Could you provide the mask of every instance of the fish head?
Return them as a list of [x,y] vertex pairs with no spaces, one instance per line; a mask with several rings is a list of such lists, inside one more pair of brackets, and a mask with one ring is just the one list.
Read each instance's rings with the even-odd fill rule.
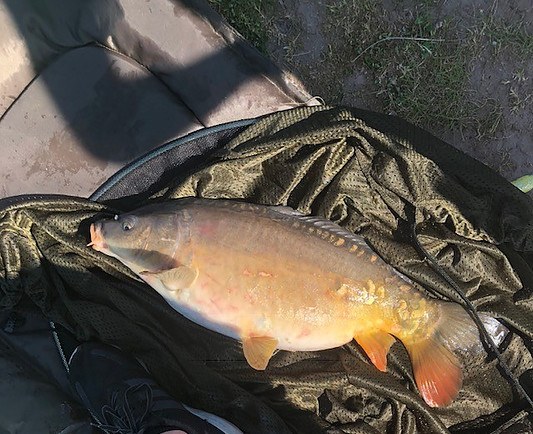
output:
[[180,224],[179,215],[170,213],[160,214],[154,213],[132,212],[116,216],[112,219],[99,220],[90,226],[91,241],[88,246],[107,255],[118,259],[137,273],[158,271],[174,267],[178,262],[179,248],[184,238],[184,224]]
[[144,247],[146,241],[145,239],[149,232],[146,222],[134,215],[128,214],[121,216],[117,215],[111,220],[101,220],[92,224],[90,228],[91,241],[90,245],[96,250],[108,254],[117,253],[124,248],[132,249]]

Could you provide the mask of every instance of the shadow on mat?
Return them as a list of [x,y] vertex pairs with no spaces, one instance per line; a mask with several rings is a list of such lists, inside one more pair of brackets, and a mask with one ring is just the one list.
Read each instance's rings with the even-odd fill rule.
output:
[[[251,80],[262,74],[281,77],[281,73],[268,59],[264,58],[245,42],[237,38],[224,44],[212,55],[201,57],[192,65],[181,66],[155,42],[132,27],[119,0],[104,1],[62,0],[6,0],[4,3],[28,48],[33,66],[46,86],[48,92],[80,143],[93,155],[103,161],[123,163],[174,137],[217,111],[230,95],[246,84],[240,78]],[[125,58],[142,73],[132,75],[121,71],[109,58],[109,52],[104,49],[82,67],[90,72],[91,68],[107,69],[103,77],[92,86],[85,88],[76,81],[76,77],[66,77],[63,81],[46,72],[54,66],[54,58],[77,48],[92,46],[106,47],[118,32],[122,43],[137,59]],[[176,108],[181,106],[190,111],[189,115],[170,119],[163,113],[156,117],[146,111],[157,107],[142,107],[139,97],[166,92],[165,98],[176,101]],[[191,0],[177,8],[177,13],[187,8],[216,20],[216,13],[203,3]],[[156,137],[161,136],[161,141],[154,143],[142,143],[143,118],[150,122],[150,131],[157,131]],[[79,96],[92,102],[80,111],[72,108],[72,100]],[[243,52],[241,72],[235,56],[236,51]],[[146,71],[144,64],[148,65],[150,77],[144,79],[138,77]],[[176,41],[173,43],[187,45],[188,41]],[[236,78],[232,75],[236,72],[243,73]],[[65,90],[73,88],[75,93]]]

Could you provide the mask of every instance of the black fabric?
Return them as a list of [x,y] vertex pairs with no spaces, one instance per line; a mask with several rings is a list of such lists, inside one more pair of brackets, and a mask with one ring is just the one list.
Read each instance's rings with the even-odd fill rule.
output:
[[142,197],[143,183],[129,191],[127,182],[113,199],[126,194],[126,199],[114,201],[110,207],[75,198],[40,198],[7,205],[0,214],[0,305],[9,309],[26,295],[48,316],[76,334],[78,340],[95,339],[122,347],[143,361],[161,385],[182,401],[225,417],[247,432],[266,433],[301,432],[357,433],[394,432],[506,432],[532,428],[523,402],[500,374],[493,357],[465,360],[465,382],[458,398],[448,409],[429,409],[416,391],[407,354],[402,346],[395,343],[389,356],[389,373],[381,373],[369,364],[355,343],[325,352],[277,353],[266,372],[252,371],[244,360],[239,343],[195,325],[176,314],[163,300],[116,261],[86,248],[88,224],[101,216],[135,208],[148,201],[187,196],[242,198],[255,203],[288,204],[303,212],[327,217],[364,236],[382,257],[420,284],[420,290],[462,303],[461,298],[417,249],[413,234],[478,310],[501,318],[512,331],[502,350],[505,360],[526,388],[531,386],[533,319],[532,291],[533,273],[533,201],[497,174],[425,132],[396,118],[354,109],[318,107],[292,110],[261,118],[199,164],[195,172],[183,172],[177,167],[164,174],[167,185]]
[[146,200],[152,195],[172,185],[176,177],[184,177],[210,161],[213,152],[226,145],[229,140],[245,128],[244,124],[251,124],[253,120],[230,123],[196,132],[167,144],[134,161],[118,172],[93,193],[91,199],[118,205],[122,202],[129,203]]
[[93,423],[106,433],[128,434],[159,433],[166,431],[182,429],[188,434],[223,434],[223,432],[187,410],[161,389],[139,363],[118,349],[97,343],[84,343],[77,347],[69,362],[69,376],[74,389],[95,419]]

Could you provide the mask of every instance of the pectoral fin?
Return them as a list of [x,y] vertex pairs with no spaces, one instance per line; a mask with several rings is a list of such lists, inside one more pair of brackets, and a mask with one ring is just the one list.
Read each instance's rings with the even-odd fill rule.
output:
[[363,349],[370,359],[373,364],[381,371],[385,372],[387,368],[387,354],[391,346],[395,342],[395,338],[389,334],[378,330],[370,333],[360,334],[353,336],[357,342]]
[[269,337],[251,337],[242,339],[244,355],[247,361],[251,367],[257,370],[265,370],[269,361],[277,347],[278,342],[276,339]]
[[198,270],[185,266],[180,266],[168,270],[164,270],[160,272],[140,272],[141,276],[147,276],[154,277],[160,280],[163,285],[170,291],[177,291],[191,286],[195,281],[198,276]]

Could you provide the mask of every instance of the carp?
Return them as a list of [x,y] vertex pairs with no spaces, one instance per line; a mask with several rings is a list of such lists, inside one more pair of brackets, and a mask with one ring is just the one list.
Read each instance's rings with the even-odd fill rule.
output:
[[[388,351],[396,339],[402,342],[410,357],[417,386],[426,403],[434,407],[446,406],[454,400],[462,385],[462,368],[456,352],[482,348],[478,328],[460,304],[429,298],[416,289],[412,281],[381,259],[362,238],[326,219],[304,215],[288,207],[256,205],[237,201],[187,198],[149,205],[136,211],[93,223],[90,228],[92,248],[118,259],[160,294],[176,311],[197,324],[242,342],[244,355],[250,366],[263,371],[276,350],[297,351],[317,351],[341,346],[355,339],[378,370],[386,371]],[[482,316],[486,327],[501,339],[504,327],[492,317]]]

